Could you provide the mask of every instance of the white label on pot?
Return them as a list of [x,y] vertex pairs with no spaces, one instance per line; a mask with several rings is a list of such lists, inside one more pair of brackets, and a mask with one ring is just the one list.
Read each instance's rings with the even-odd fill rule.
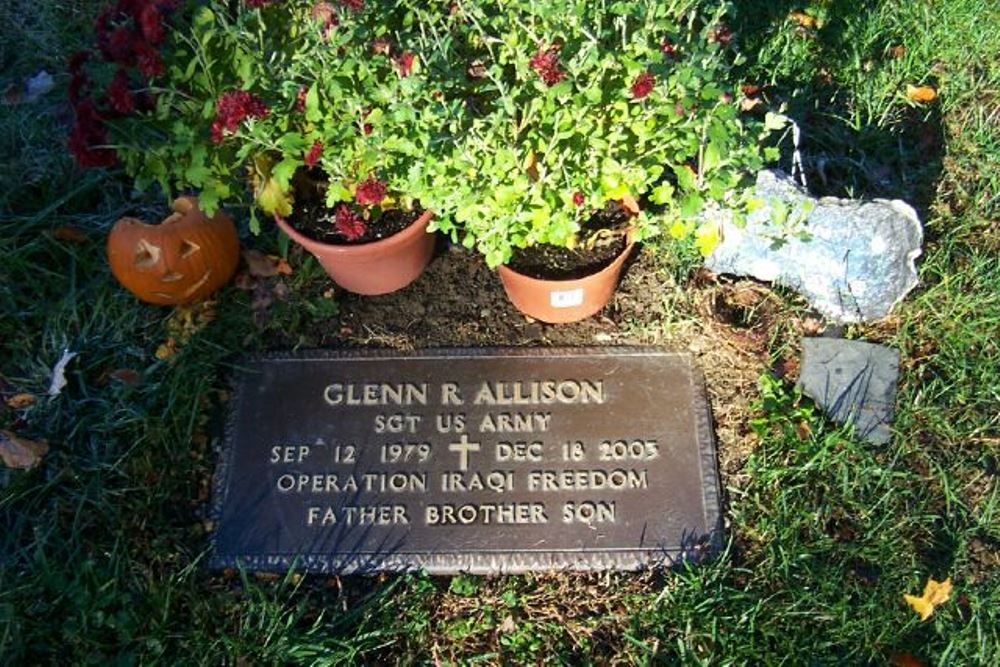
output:
[[583,303],[584,291],[582,287],[577,289],[561,291],[554,291],[550,292],[550,303],[553,308],[568,308],[578,306]]

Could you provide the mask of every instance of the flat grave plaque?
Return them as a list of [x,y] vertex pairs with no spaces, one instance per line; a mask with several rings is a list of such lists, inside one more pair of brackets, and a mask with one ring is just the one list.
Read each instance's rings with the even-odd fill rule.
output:
[[688,356],[647,348],[589,348],[581,349],[465,349],[417,351],[316,352],[247,361],[237,379],[215,482],[212,566],[268,571],[298,570],[341,573],[423,569],[432,573],[509,573],[537,570],[631,569],[703,557],[718,547],[720,515],[716,462],[710,417],[701,377]]

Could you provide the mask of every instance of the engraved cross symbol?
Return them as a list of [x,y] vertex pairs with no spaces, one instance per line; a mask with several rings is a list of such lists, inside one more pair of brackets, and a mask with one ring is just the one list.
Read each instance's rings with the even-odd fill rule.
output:
[[459,471],[468,471],[468,461],[470,452],[476,452],[480,451],[480,443],[476,442],[470,442],[467,434],[463,434],[459,442],[449,444],[449,451],[457,452],[460,456],[459,463]]

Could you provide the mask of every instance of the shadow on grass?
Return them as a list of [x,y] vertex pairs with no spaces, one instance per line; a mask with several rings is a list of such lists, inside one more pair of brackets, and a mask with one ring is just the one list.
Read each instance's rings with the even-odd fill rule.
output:
[[[774,109],[786,104],[787,112],[802,128],[802,153],[808,186],[813,195],[861,198],[898,198],[909,202],[926,220],[942,171],[942,160],[946,144],[939,106],[901,108],[899,100],[882,99],[879,118],[851,95],[851,85],[878,87],[886,82],[875,80],[874,70],[896,57],[898,44],[888,30],[863,40],[856,29],[881,8],[875,0],[835,0],[809,12],[816,24],[790,16],[808,3],[797,1],[737,0],[734,25],[741,36],[744,53],[757,54],[738,71],[744,82],[762,86],[764,97]],[[784,167],[791,164],[791,141],[782,146]]]

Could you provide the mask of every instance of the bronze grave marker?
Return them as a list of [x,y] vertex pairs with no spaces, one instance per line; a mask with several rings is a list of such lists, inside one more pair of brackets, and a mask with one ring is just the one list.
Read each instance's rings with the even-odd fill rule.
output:
[[467,349],[415,351],[316,352],[293,356],[274,356],[248,362],[238,378],[215,482],[212,566],[278,571],[291,568],[328,573],[421,569],[434,573],[489,573],[552,569],[630,569],[708,555],[718,544],[720,515],[716,461],[709,410],[700,376],[688,356],[644,348],[590,348],[582,349]]

